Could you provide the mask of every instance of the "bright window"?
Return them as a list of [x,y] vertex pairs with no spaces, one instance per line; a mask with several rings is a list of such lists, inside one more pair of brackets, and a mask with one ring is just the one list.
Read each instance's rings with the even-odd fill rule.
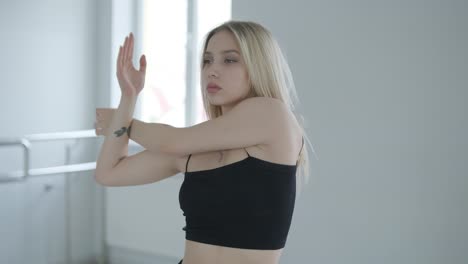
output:
[[142,6],[142,53],[146,55],[148,64],[145,88],[140,96],[141,104],[140,119],[146,122],[158,122],[180,127],[191,125],[207,120],[204,112],[201,97],[199,73],[200,73],[200,58],[203,39],[209,30],[221,23],[231,19],[231,0],[175,0],[167,1],[145,0]]

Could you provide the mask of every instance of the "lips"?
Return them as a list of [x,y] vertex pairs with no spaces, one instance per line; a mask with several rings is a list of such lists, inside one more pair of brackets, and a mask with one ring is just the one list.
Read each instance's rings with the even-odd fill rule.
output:
[[207,86],[207,88],[206,88],[208,92],[216,92],[220,90],[221,89],[217,84],[213,83],[209,83]]

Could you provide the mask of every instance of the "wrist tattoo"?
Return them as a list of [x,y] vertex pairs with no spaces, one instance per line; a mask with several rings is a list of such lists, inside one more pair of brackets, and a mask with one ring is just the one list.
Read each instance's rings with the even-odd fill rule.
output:
[[130,138],[130,134],[133,122],[133,119],[130,123],[129,127],[128,128],[124,127],[123,127],[120,129],[115,131],[114,134],[117,136],[115,137],[120,137],[124,134],[126,133],[128,137],[129,138]]
[[117,137],[121,137],[127,130],[127,128],[126,127],[122,127],[122,128],[114,132],[114,133],[116,136]]

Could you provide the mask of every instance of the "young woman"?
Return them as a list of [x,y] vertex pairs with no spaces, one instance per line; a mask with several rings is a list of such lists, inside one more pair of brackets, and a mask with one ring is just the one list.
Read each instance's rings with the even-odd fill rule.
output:
[[[278,45],[268,30],[254,22],[230,21],[217,27],[208,33],[204,44],[201,71],[201,90],[208,121],[189,127],[180,128],[158,123],[146,123],[133,118],[134,107],[139,93],[144,87],[146,64],[144,54],[140,59],[140,69],[136,70],[132,63],[134,39],[132,33],[127,37],[119,52],[117,63],[117,75],[122,94],[118,109],[97,109],[96,134],[105,136],[96,167],[96,182],[106,186],[120,186],[153,183],[180,173],[186,174],[179,193],[180,206],[186,219],[186,237],[184,258],[178,263],[191,264],[238,264],[278,264],[287,239],[295,203],[298,165],[302,168],[304,177],[308,174],[308,153],[304,143],[308,141],[302,124],[295,113],[292,98],[297,99],[291,73]],[[146,150],[129,157],[127,150],[129,138],[143,146]]]

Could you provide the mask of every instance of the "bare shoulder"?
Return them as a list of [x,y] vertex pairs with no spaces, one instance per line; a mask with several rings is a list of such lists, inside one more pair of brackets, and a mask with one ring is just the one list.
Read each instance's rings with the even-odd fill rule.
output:
[[276,128],[280,129],[284,129],[283,132],[291,133],[297,136],[301,134],[300,126],[294,114],[291,110],[285,103],[280,100],[275,98],[261,97],[255,97],[244,100],[245,104],[249,111],[258,111],[265,112],[264,118],[268,118],[274,120],[279,126]]
[[284,164],[295,164],[302,147],[303,131],[300,124],[296,118],[295,114],[292,111],[285,103],[278,99],[272,98],[266,98],[270,100],[264,104],[270,104],[272,109],[274,109],[275,114],[270,116],[278,124],[276,133],[274,133],[276,139],[268,144],[261,146],[264,151],[259,153],[264,159],[272,162]]
[[[263,97],[253,97],[244,100],[237,105],[236,107],[242,108],[246,115],[254,113],[261,113],[258,115],[253,115],[260,119],[257,120],[259,125],[264,121],[268,120],[269,121],[273,120],[277,124],[293,124],[289,122],[295,121],[295,118],[293,114],[287,106],[287,105],[280,100],[275,98]],[[290,128],[292,127],[286,126],[281,125],[276,128]]]
[[285,111],[285,113],[288,109],[285,103],[284,103],[280,100],[275,98],[265,97],[252,97],[244,100],[237,105],[241,107],[245,108],[250,111],[252,110],[256,110],[260,111],[267,110],[269,111],[274,110],[275,112],[266,115],[270,116],[268,117],[273,117],[278,116],[275,114],[282,113],[277,111]]

